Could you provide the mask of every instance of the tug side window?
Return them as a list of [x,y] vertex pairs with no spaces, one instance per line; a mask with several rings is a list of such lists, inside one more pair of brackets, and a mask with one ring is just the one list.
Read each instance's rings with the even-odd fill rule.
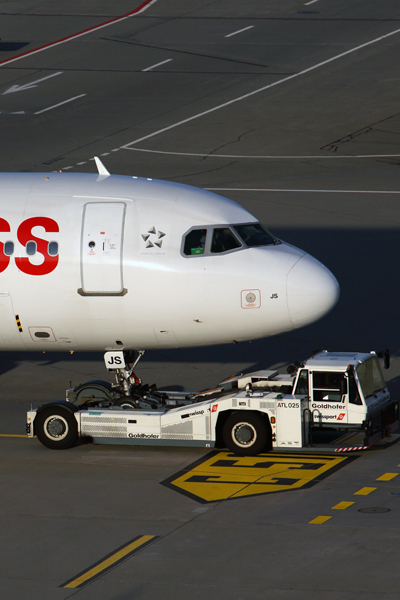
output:
[[213,231],[213,236],[211,246],[211,253],[221,253],[225,252],[241,247],[240,243],[236,237],[229,228],[225,227],[221,228],[215,228]]
[[302,370],[301,371],[298,380],[295,392],[293,393],[300,395],[308,395],[309,393],[308,376],[308,372],[306,369]]
[[362,405],[362,400],[361,400],[357,385],[354,377],[354,373],[350,371],[348,379],[349,395],[349,403],[352,404],[358,405]]
[[341,382],[344,378],[344,374],[336,372],[323,372],[313,371],[313,399],[317,402],[323,401],[328,402],[341,402]]
[[184,248],[183,253],[188,256],[195,255],[199,255],[204,254],[207,231],[206,229],[194,229],[187,234],[185,238]]

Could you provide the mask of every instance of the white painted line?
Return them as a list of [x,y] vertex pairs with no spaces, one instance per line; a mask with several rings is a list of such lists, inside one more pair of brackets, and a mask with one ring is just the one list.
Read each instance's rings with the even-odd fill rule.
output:
[[133,17],[143,12],[156,2],[158,0],[146,0],[132,11],[120,17],[115,18],[99,25],[94,26],[78,33],[61,39],[55,42],[50,43],[33,50],[30,50],[14,57],[0,61],[0,67],[5,64],[9,64],[24,58],[43,51],[86,35],[101,29],[120,22]]
[[87,163],[87,161],[85,161],[77,163],[77,166],[79,166],[83,165]]
[[273,155],[243,155],[204,153],[191,153],[153,150],[134,147],[122,147],[122,149],[139,152],[170,155],[185,156],[190,156],[206,158],[231,158],[254,159],[258,160],[263,159],[276,160],[274,159],[285,160],[302,160],[306,159],[319,160],[350,159],[379,158],[385,158],[400,157],[400,154],[382,154],[360,155],[299,155],[295,156]]
[[115,152],[120,151],[120,148],[114,148],[116,149],[112,149],[111,152]]
[[71,169],[74,167],[72,166],[66,166],[68,167],[64,167],[63,170],[66,170]]
[[320,0],[312,0],[308,2],[303,5],[306,6],[310,5],[319,1]]
[[400,191],[392,190],[345,190],[339,189],[335,190],[329,189],[286,189],[278,188],[280,189],[272,188],[203,188],[209,191],[235,191],[258,192],[282,192],[289,193],[287,192],[306,193],[343,193],[350,194],[348,193],[361,194],[400,194]]
[[42,110],[34,113],[36,115],[41,114],[47,111],[49,111],[62,105],[70,102],[79,98],[86,96],[86,94],[82,94],[64,101],[52,106]]
[[2,95],[4,95],[21,91],[23,91],[39,86],[35,85],[43,81],[50,79],[59,75],[63,73],[64,72],[57,72],[42,78],[26,84],[20,86],[16,85],[11,86],[8,90],[4,91]]
[[123,146],[122,149],[148,139],[206,115],[248,98],[259,93],[306,74],[310,72],[366,47],[396,34],[400,32],[400,28],[389,33],[374,39],[319,63],[292,75],[276,81],[263,87],[233,99],[229,101],[195,115],[152,133],[137,139]]
[[223,37],[227,38],[231,37],[248,30],[254,28],[254,25],[252,25],[234,32],[233,32]]
[[100,156],[106,156],[110,154],[111,153],[108,152],[100,154]]
[[150,71],[151,70],[155,68],[165,64],[172,61],[174,59],[168,59],[153,65],[147,68],[142,70],[142,72]]

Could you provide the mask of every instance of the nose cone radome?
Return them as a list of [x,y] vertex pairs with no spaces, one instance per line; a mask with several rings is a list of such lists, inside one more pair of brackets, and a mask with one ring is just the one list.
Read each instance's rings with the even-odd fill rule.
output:
[[340,292],[338,283],[336,279],[328,269],[317,260],[308,255],[304,255],[292,268],[287,276],[287,299],[289,314],[294,327],[301,327],[311,323],[321,318],[333,308],[338,301]]

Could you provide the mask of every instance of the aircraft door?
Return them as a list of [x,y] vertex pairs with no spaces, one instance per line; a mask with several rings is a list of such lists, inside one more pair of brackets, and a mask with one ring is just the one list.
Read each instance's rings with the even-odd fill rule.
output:
[[25,344],[22,337],[23,335],[23,329],[19,320],[17,322],[17,316],[14,312],[11,296],[6,292],[0,292],[0,350],[14,350],[21,349],[25,350],[27,346]]
[[81,247],[81,275],[82,289],[77,291],[82,295],[122,295],[127,292],[123,287],[123,235],[126,205],[122,202],[95,202],[84,205]]

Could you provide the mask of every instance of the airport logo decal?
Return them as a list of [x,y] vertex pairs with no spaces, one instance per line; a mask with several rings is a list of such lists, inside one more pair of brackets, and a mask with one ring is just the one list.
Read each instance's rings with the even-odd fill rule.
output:
[[240,457],[230,452],[224,452],[214,451],[161,483],[162,484],[199,502],[203,503],[240,498],[262,494],[295,490],[312,486],[358,457],[277,453],[260,455],[253,457]]

